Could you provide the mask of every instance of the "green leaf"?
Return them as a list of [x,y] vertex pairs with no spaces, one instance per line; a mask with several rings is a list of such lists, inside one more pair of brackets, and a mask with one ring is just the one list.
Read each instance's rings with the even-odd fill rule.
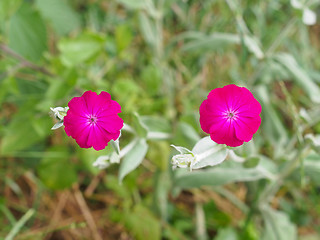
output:
[[130,9],[141,9],[146,7],[146,0],[133,0],[135,1],[129,0],[118,0],[116,1],[122,4],[126,7]]
[[193,155],[193,152],[188,149],[184,147],[172,145],[171,146],[177,150],[180,154],[189,154]]
[[147,139],[154,140],[162,140],[167,139],[171,137],[171,129],[170,124],[168,120],[164,118],[155,116],[142,116],[141,115],[140,120],[147,130]]
[[86,61],[104,51],[104,47],[105,39],[101,35],[90,33],[85,33],[74,39],[63,39],[58,43],[58,47],[61,52],[61,56],[60,57],[63,64],[69,67],[74,66],[78,64]]
[[156,46],[157,44],[158,39],[157,35],[156,27],[153,21],[143,12],[142,11],[139,15],[140,24],[140,28],[143,36],[146,42],[152,46]]
[[47,115],[39,117],[35,117],[30,110],[34,105],[33,101],[27,103],[21,107],[18,113],[14,115],[13,119],[8,126],[4,129],[4,135],[1,144],[1,155],[9,155],[14,152],[25,149],[41,140],[46,137],[50,133],[52,125],[52,121]]
[[161,228],[160,221],[151,213],[149,209],[141,205],[136,205],[133,210],[127,218],[126,216],[126,224],[137,240],[143,240],[147,239],[160,240],[161,238]]
[[22,3],[22,0],[1,0],[0,3],[0,19],[4,18],[8,18],[9,17],[19,8]]
[[238,240],[237,233],[235,229],[230,227],[227,228],[219,229],[217,236],[213,239],[215,240]]
[[313,152],[305,158],[304,162],[303,160],[305,174],[311,178],[315,183],[320,184],[320,155],[314,152]]
[[264,56],[264,54],[262,50],[261,49],[259,41],[258,42],[257,38],[246,35],[245,37],[244,35],[244,43],[250,52],[252,52],[258,59],[262,59]]
[[174,183],[177,187],[189,189],[187,188],[195,188],[207,185],[210,186],[217,186],[222,185],[233,182],[244,181],[255,181],[266,177],[259,170],[255,169],[247,169],[243,168],[239,165],[231,168],[223,167],[217,167],[213,169],[200,171],[188,172],[181,170],[177,170]]
[[[312,146],[315,151],[319,151],[320,149],[320,135],[318,134],[314,135],[310,133],[308,134],[307,134],[304,136],[307,142],[310,142]],[[311,118],[310,119],[311,121]]]
[[275,56],[275,60],[276,60],[286,68],[292,76],[295,81],[307,94],[311,99],[313,102],[320,103],[320,90],[317,84],[313,82],[313,81],[304,69],[299,65],[294,57],[288,54],[284,53],[280,53]]
[[275,147],[279,147],[283,150],[283,146],[282,144],[288,141],[288,137],[287,130],[282,121],[283,121],[281,117],[278,114],[271,102],[270,94],[268,88],[264,85],[260,85],[257,89],[256,93],[259,98],[260,102],[262,106],[262,117],[265,121],[262,121],[263,127],[265,130],[266,136],[270,139],[268,139],[271,143],[275,143]]
[[175,135],[172,141],[173,142],[177,145],[181,146],[185,146],[187,148],[191,149],[200,139],[200,137],[193,127],[189,124],[184,122],[179,122],[177,128]]
[[133,115],[133,125],[136,132],[139,137],[146,138],[148,133],[148,129],[146,125],[143,122],[138,114],[138,113],[135,112]]
[[193,154],[195,154],[197,162],[197,163],[193,165],[192,169],[197,169],[202,168],[208,166],[213,166],[221,163],[226,159],[228,151],[226,147],[220,144],[217,144],[211,140],[209,136],[204,138],[197,142],[197,143],[192,150]]
[[20,8],[12,17],[10,21],[9,36],[9,45],[12,49],[26,58],[33,61],[36,61],[40,59],[43,53],[47,48],[47,37],[46,28],[39,14],[32,9],[30,5],[25,3]]
[[[73,183],[77,181],[77,176],[74,164],[70,161],[70,155],[65,147],[51,147],[47,152],[48,156],[46,156],[42,159],[40,164],[37,169],[40,178],[47,187],[53,189],[62,189],[70,187]],[[49,154],[54,152],[55,157]]]
[[247,159],[246,160],[243,164],[244,167],[247,168],[252,168],[256,167],[259,163],[260,159],[259,157],[251,157]]
[[166,172],[170,163],[169,163],[168,159],[170,155],[171,149],[167,141],[153,141],[149,143],[149,150],[147,154],[147,159],[150,159],[150,161],[162,171]]
[[265,225],[265,228],[262,239],[265,240],[296,240],[297,238],[297,230],[295,225],[290,222],[289,218],[284,212],[278,211],[275,210],[268,206],[266,206],[262,209],[262,213]]
[[[85,169],[91,173],[95,175],[98,174],[100,170],[96,167],[93,166],[93,164],[97,158],[101,156],[101,151],[97,151],[92,148],[88,149],[78,148],[77,153],[77,157],[80,159],[82,168]],[[104,153],[102,154],[108,154],[110,149],[109,145],[103,151]]]
[[126,154],[124,158],[121,162],[120,164],[119,175],[119,181],[122,182],[123,178],[129,173],[135,169],[140,165],[144,158],[147,152],[148,146],[145,139],[141,138],[134,143],[134,145],[130,151]]
[[147,127],[148,131],[153,132],[157,132],[170,133],[172,130],[170,124],[168,120],[162,117],[156,116],[140,116],[140,119],[143,124]]
[[159,67],[152,64],[149,65],[143,68],[140,77],[143,82],[145,86],[145,87],[150,95],[155,95],[159,94],[161,86],[162,86],[162,78],[163,80],[161,69],[159,69]]
[[68,1],[58,0],[36,0],[36,5],[38,8],[42,16],[50,21],[52,25],[55,30],[59,35],[63,35],[68,33],[73,30],[76,29],[81,26],[80,16],[72,9],[68,3]]
[[121,52],[127,48],[130,44],[132,40],[132,36],[131,29],[128,25],[121,25],[117,27],[115,31],[115,38],[118,52]]
[[264,54],[261,49],[260,45],[257,39],[248,35],[244,36],[242,40],[238,34],[226,33],[221,33],[217,32],[210,35],[209,36],[201,34],[202,33],[198,34],[194,32],[188,33],[183,33],[181,38],[194,38],[185,44],[181,49],[183,51],[211,51],[220,50],[230,45],[238,45],[242,43],[247,47],[250,52],[251,52],[259,59],[263,58]]
[[200,39],[199,37],[187,43],[183,46],[181,50],[184,51],[205,51],[220,50],[228,45],[233,44],[238,44],[240,43],[240,39],[238,35],[237,34],[221,33],[215,33],[209,36],[202,36]]

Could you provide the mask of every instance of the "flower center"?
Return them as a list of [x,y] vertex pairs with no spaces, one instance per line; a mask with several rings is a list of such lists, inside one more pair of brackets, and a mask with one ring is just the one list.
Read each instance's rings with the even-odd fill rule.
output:
[[229,110],[225,112],[225,117],[229,120],[236,120],[237,119],[237,115],[235,111],[231,110]]
[[92,124],[96,124],[97,120],[97,117],[93,115],[89,116],[88,120],[89,118],[89,123]]
[[227,114],[228,118],[233,118],[234,117],[234,113],[232,112],[230,112]]

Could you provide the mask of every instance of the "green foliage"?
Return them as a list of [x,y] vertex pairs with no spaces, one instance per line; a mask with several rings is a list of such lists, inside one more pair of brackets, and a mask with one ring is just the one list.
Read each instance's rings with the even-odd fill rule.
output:
[[40,12],[43,17],[48,20],[56,32],[60,35],[64,35],[80,27],[81,23],[79,14],[70,6],[69,7],[68,2],[61,0],[37,0],[36,5]]
[[47,36],[46,27],[40,16],[30,5],[25,3],[26,4],[22,4],[18,11],[14,14],[10,20],[9,37],[9,46],[18,53],[26,58],[35,61],[39,61],[42,55],[47,48]]
[[[220,1],[136,0],[96,1],[38,0],[33,1],[11,0],[0,0],[0,155],[1,200],[0,238],[25,239],[56,238],[91,238],[96,226],[98,234],[115,239],[129,238],[142,239],[191,239],[244,240],[320,239],[318,223],[320,216],[318,187],[320,183],[319,129],[320,115],[320,73],[318,25],[308,26],[302,22],[303,9],[294,9],[289,1],[237,0]],[[238,148],[228,149],[211,141],[202,131],[199,124],[199,106],[211,89],[230,83],[248,87],[262,105],[262,125],[251,141]],[[86,90],[107,91],[122,107],[121,116],[126,124],[119,139],[120,151],[116,153],[117,143],[111,143],[103,150],[81,149],[71,137],[67,137],[63,128],[53,131],[49,129],[57,122],[48,116],[49,108],[57,106],[66,107],[71,98],[79,96]],[[191,173],[188,169],[172,169],[171,159],[176,152],[171,143],[195,158],[202,155],[203,161],[196,162]],[[84,193],[84,205],[72,200],[74,186]],[[109,162],[106,171],[92,165],[99,157],[105,157]],[[305,6],[316,12],[319,7],[318,1],[305,1]],[[111,156],[121,162],[111,164]],[[201,206],[203,217],[196,206]]]
[[14,115],[14,119],[10,123],[4,130],[1,147],[1,154],[5,156],[6,155],[10,155],[16,151],[23,150],[29,147],[34,144],[38,143],[42,140],[48,135],[50,131],[51,121],[46,115],[40,115],[36,116],[34,111],[30,111],[35,105],[35,101],[30,101],[21,106],[20,110]]
[[155,218],[151,212],[146,208],[142,206],[138,205],[136,205],[133,210],[130,214],[126,219],[126,225],[127,223],[129,229],[138,240],[149,239],[154,239],[156,240],[161,239],[160,224],[159,220]]
[[297,83],[297,84],[301,86],[309,96],[313,102],[318,103],[320,102],[320,90],[317,84],[316,85],[308,75],[306,71],[299,66],[293,56],[292,56],[288,54],[280,54],[274,57],[281,63],[279,64],[281,64],[286,67],[286,68]]
[[265,223],[265,230],[262,236],[264,240],[276,240],[293,239],[293,240],[297,239],[296,227],[289,221],[288,216],[281,212],[269,208],[267,209],[263,209],[263,211],[262,211]]
[[216,235],[215,240],[238,240],[237,234],[235,230],[232,228],[226,228],[224,229],[220,229],[217,236]]
[[144,158],[147,152],[148,146],[145,139],[141,138],[142,139],[138,139],[133,142],[132,143],[132,147],[129,151],[124,158],[119,170],[119,181],[121,182],[125,176],[133,170],[138,167]]
[[53,189],[62,189],[71,187],[71,185],[77,181],[77,178],[75,166],[70,160],[70,155],[65,147],[61,147],[56,146],[49,149],[37,168],[38,172],[40,178],[47,187]]
[[180,171],[176,174],[175,185],[182,188],[196,188],[207,185],[212,186],[217,186],[226,184],[231,182],[242,181],[255,181],[266,177],[257,169],[251,169],[243,168],[242,169],[240,165],[234,164],[234,166],[229,166],[223,167],[223,166],[216,168],[208,170],[204,170],[200,172],[193,172],[189,173],[185,171]]
[[252,168],[256,167],[259,163],[260,159],[257,157],[250,157],[252,158],[248,158],[244,163],[243,166],[246,168]]
[[0,18],[5,18],[1,20],[4,20],[6,18],[10,17],[19,7],[22,3],[22,0],[4,0],[0,2]]
[[315,153],[313,153],[306,157],[306,158],[304,161],[304,168],[307,176],[309,176],[316,184],[320,184],[320,155]]
[[58,47],[61,52],[60,58],[62,63],[68,67],[72,67],[91,59],[103,51],[104,47],[105,40],[103,36],[97,34],[91,33],[84,33],[75,39],[63,39],[59,42]]

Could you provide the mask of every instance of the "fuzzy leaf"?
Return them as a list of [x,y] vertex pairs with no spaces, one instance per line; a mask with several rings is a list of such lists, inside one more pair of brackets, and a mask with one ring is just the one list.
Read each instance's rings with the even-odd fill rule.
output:
[[123,178],[129,173],[135,169],[140,165],[144,158],[147,152],[148,146],[145,139],[141,138],[142,139],[137,140],[132,148],[125,156],[123,160],[122,160],[120,164],[119,175],[119,181],[122,182]]
[[196,157],[197,163],[193,165],[192,169],[197,169],[202,168],[208,166],[213,166],[221,163],[225,160],[227,156],[227,152],[228,152],[226,147],[220,144],[217,144],[211,140],[209,136],[200,140],[194,147],[192,151],[194,153]]

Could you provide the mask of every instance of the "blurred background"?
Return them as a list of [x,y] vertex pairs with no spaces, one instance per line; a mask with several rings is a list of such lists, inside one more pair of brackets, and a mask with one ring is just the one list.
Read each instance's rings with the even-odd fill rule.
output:
[[[290,240],[294,239],[309,240],[320,239],[320,134],[320,54],[320,25],[319,21],[320,5],[318,0],[147,0],[0,0],[0,239],[141,239]],[[66,106],[72,97],[79,96],[86,90],[107,91],[122,107],[121,118],[136,129],[142,126],[133,113],[137,112],[145,122],[170,136],[164,140],[147,140],[147,153],[139,167],[127,174],[122,183],[118,182],[119,164],[114,164],[103,170],[93,167],[93,162],[108,150],[81,149],[61,128],[55,131],[49,130],[57,122],[49,115],[50,107]],[[206,136],[200,128],[198,108],[211,89],[232,83],[249,88],[262,105],[262,125],[252,141],[234,150],[233,159],[229,157],[222,165],[190,173],[171,170],[170,159],[175,152],[169,144],[179,145],[191,149],[200,138]],[[132,140],[132,134],[123,131],[120,148]]]

